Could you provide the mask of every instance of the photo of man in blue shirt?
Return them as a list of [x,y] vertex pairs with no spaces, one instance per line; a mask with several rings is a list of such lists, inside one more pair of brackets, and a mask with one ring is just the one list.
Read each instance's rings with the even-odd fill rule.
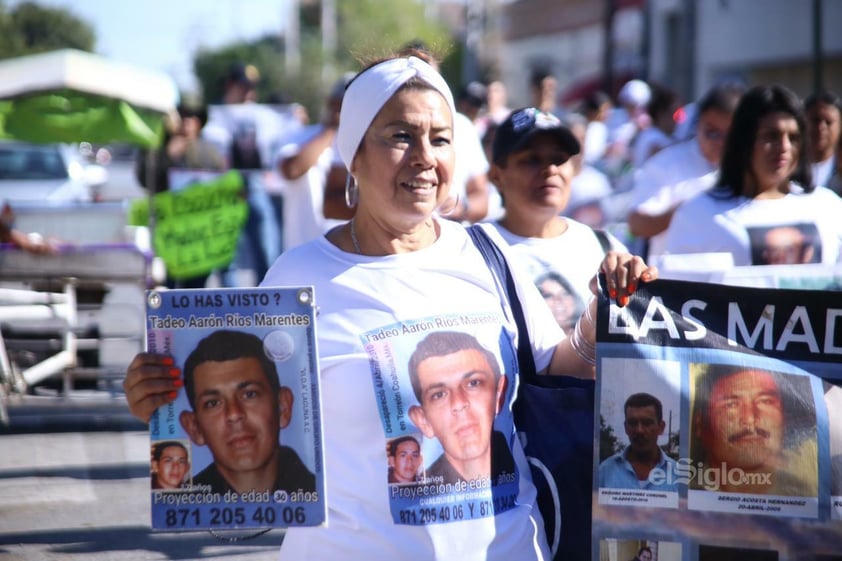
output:
[[664,432],[666,425],[663,419],[663,409],[661,401],[653,395],[646,393],[636,393],[628,397],[624,405],[624,428],[629,440],[629,446],[622,451],[602,461],[598,469],[599,488],[619,488],[677,492],[677,484],[674,477],[676,462],[665,453],[658,444],[658,439]]

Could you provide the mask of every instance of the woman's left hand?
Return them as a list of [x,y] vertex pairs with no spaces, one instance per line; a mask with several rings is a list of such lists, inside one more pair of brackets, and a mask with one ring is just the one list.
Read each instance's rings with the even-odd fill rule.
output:
[[[608,251],[600,266],[600,271],[605,276],[608,293],[610,298],[616,300],[617,304],[622,307],[628,304],[629,298],[636,290],[640,282],[649,282],[658,278],[658,271],[656,267],[647,265],[640,256],[613,251]],[[596,294],[597,287],[596,276],[591,283],[591,290]]]

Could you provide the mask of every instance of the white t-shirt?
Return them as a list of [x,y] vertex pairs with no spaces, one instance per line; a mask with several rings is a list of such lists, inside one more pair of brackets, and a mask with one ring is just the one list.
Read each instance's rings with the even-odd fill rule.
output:
[[[825,188],[819,187],[811,193],[805,193],[796,185],[792,185],[790,194],[778,199],[717,198],[708,193],[702,193],[687,201],[678,208],[666,233],[665,254],[732,253],[734,266],[776,264],[774,255],[796,257],[799,262],[831,264],[839,262],[842,243],[842,198]],[[788,235],[773,242],[771,237],[775,233]],[[788,229],[769,231],[778,227],[785,227]]]
[[454,150],[457,155],[453,175],[453,180],[451,190],[451,196],[458,195],[463,202],[466,195],[466,185],[469,179],[488,172],[489,166],[480,138],[475,126],[467,116],[457,112],[454,116]]
[[574,208],[580,205],[607,197],[612,194],[613,190],[607,175],[592,166],[585,164],[571,182],[570,197],[568,201],[568,208]]
[[836,168],[836,159],[834,155],[832,157],[824,161],[811,164],[811,168],[813,185],[827,187]]
[[[324,192],[328,172],[333,164],[343,165],[339,159],[335,144],[324,150],[315,164],[307,172],[297,179],[288,179],[281,176],[282,190],[284,200],[283,215],[283,229],[284,251],[307,242],[322,235],[326,230],[323,208]],[[275,160],[276,169],[281,161],[298,154],[303,146],[323,130],[323,124],[314,124],[301,129],[290,136],[278,151]]]
[[587,123],[583,153],[584,161],[590,165],[598,161],[604,156],[608,143],[608,129],[605,123],[601,121],[594,120]]
[[[653,156],[635,173],[630,205],[631,210],[646,215],[654,216],[666,213],[693,196],[712,187],[715,183],[718,175],[718,169],[708,162],[702,154],[696,138],[665,148]],[[664,251],[665,231],[649,238],[649,259],[661,255]]]
[[639,133],[634,139],[632,146],[632,167],[637,168],[641,168],[649,158],[662,149],[667,147],[675,143],[675,139],[654,126],[650,126]]
[[[509,343],[515,328],[509,315],[504,319],[500,295],[489,269],[462,226],[446,220],[437,220],[442,232],[434,245],[414,252],[380,257],[369,257],[344,252],[322,237],[282,254],[268,272],[261,286],[314,286],[315,303],[318,307],[317,334],[322,399],[328,526],[321,528],[291,528],[286,532],[280,558],[301,561],[321,561],[331,559],[363,559],[367,561],[494,560],[500,561],[549,559],[541,516],[533,507],[536,493],[523,452],[512,425],[511,402],[515,388],[516,341]],[[387,439],[407,433],[422,441],[423,465],[426,471],[439,456],[437,438],[422,438],[406,412],[418,402],[409,382],[408,359],[418,342],[430,333],[443,330],[470,333],[499,358],[508,381],[503,404],[494,421],[494,428],[511,447],[492,448],[507,453],[516,468],[512,481],[495,482],[495,499],[488,503],[488,489],[407,498],[399,495],[399,487],[388,485]],[[515,273],[520,299],[527,320],[537,368],[547,367],[557,343],[564,337],[532,283]],[[486,227],[499,242],[504,253],[508,250],[490,226]],[[493,515],[494,503],[506,509]]]
[[[532,279],[560,326],[569,334],[580,315],[584,312],[586,303],[592,294],[589,287],[590,281],[597,272],[606,253],[592,228],[567,217],[568,230],[553,238],[527,238],[515,235],[498,223],[493,223],[500,235],[509,245],[516,265]],[[625,246],[613,236],[606,232],[611,250],[626,251]]]

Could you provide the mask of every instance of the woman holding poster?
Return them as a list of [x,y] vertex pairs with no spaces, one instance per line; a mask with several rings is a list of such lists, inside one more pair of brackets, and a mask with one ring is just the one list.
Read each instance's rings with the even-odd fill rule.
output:
[[[513,425],[511,407],[517,382],[516,326],[502,307],[494,277],[462,225],[439,218],[440,205],[447,205],[454,164],[452,94],[441,76],[419,56],[404,56],[373,63],[350,83],[344,97],[337,136],[339,152],[352,177],[347,194],[348,204],[356,204],[355,218],[318,239],[284,253],[265,276],[262,286],[313,286],[319,310],[317,335],[323,406],[329,524],[325,527],[288,529],[280,552],[284,559],[449,560],[453,559],[546,560],[550,557],[528,465]],[[525,313],[537,368],[545,374],[593,377],[595,327],[586,317],[567,339],[530,279],[514,276]],[[124,386],[132,413],[147,420],[154,409],[174,398],[174,387],[162,356],[141,354],[131,363]],[[624,300],[639,283],[657,275],[639,258],[610,251],[601,265],[611,297]],[[388,443],[406,434],[420,438],[418,481],[415,485],[389,485]],[[547,174],[558,172],[548,163]]]
[[678,208],[667,232],[665,252],[674,254],[730,252],[735,266],[819,263],[833,264],[839,261],[842,244],[842,199],[825,187],[812,187],[808,160],[806,120],[799,99],[782,85],[752,87],[740,100],[726,139],[719,178],[714,188],[687,201]]

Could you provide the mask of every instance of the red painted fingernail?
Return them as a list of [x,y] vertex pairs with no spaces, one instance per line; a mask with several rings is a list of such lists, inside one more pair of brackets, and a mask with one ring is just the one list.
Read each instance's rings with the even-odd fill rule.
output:
[[629,295],[633,294],[637,289],[637,283],[635,282],[630,282],[628,286],[628,291]]
[[176,368],[170,368],[168,374],[172,377],[176,378],[180,377],[180,369]]
[[625,307],[629,302],[629,296],[625,295],[618,298],[618,303],[621,307]]
[[173,391],[169,392],[166,395],[169,400],[175,400],[179,392]]
[[609,291],[609,297],[613,299],[617,298],[617,293],[616,289],[612,288],[610,288]]
[[648,272],[643,272],[641,276],[642,280],[647,281],[651,280],[651,274]]
[[170,366],[174,364],[174,359],[171,357],[166,357],[162,359],[162,363],[165,365],[166,365]]
[[172,384],[176,387],[181,388],[179,387],[183,387],[183,382],[180,378],[176,378],[178,379],[173,380]]

